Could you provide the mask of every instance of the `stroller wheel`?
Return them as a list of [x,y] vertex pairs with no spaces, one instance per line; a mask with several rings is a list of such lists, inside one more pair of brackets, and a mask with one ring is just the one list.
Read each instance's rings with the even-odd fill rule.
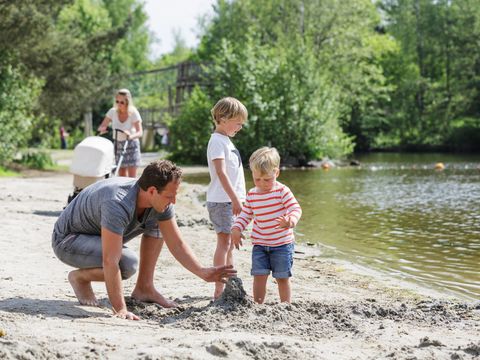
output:
[[69,195],[68,197],[67,204],[68,204],[80,193],[82,189],[80,189],[76,188],[73,193],[74,194]]

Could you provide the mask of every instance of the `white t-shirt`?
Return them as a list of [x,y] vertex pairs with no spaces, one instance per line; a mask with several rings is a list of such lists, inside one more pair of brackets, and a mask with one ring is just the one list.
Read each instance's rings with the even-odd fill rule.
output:
[[209,170],[211,181],[207,190],[207,202],[231,202],[231,200],[225,191],[217,175],[213,161],[216,159],[224,159],[225,163],[226,171],[227,176],[231,182],[232,186],[240,201],[245,200],[246,194],[245,181],[243,168],[239,152],[231,141],[229,137],[218,133],[213,133],[209,141],[207,151],[207,157]]
[[[130,113],[126,121],[122,122],[119,120],[118,113],[115,108],[111,108],[107,113],[106,116],[112,120],[112,127],[114,131],[113,135],[115,138],[115,129],[124,130],[122,131],[128,130],[133,135],[136,131],[134,124],[137,122],[142,122],[141,116],[137,109],[133,109],[132,113]],[[118,135],[118,140],[122,141],[126,140],[126,136],[120,132]]]

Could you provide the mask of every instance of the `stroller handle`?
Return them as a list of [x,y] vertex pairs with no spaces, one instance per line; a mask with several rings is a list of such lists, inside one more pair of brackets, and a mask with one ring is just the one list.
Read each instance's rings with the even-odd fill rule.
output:
[[126,135],[126,139],[123,144],[123,145],[120,150],[120,152],[115,169],[114,176],[118,176],[119,171],[126,153],[129,142],[129,135],[127,135],[125,131],[119,129],[115,129],[114,143],[115,153],[117,153],[118,145],[119,147],[118,134],[122,133]]
[[[97,135],[103,135],[109,133],[108,127],[106,130],[101,131],[97,129],[96,132]],[[125,131],[120,129],[115,129],[114,131],[116,132],[125,133]]]

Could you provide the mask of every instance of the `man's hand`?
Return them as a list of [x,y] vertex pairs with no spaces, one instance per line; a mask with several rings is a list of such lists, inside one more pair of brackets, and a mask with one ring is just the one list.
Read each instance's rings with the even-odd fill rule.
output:
[[281,216],[274,220],[278,223],[277,228],[294,228],[296,225],[295,221],[290,217],[285,215],[283,216]]
[[114,316],[122,319],[133,320],[140,320],[140,318],[136,315],[129,311],[125,309],[123,309],[115,313]]
[[231,232],[231,238],[234,245],[236,249],[240,249],[240,245],[241,247],[243,244],[242,239],[246,238],[244,236],[240,230],[236,228],[233,228]]
[[226,283],[228,278],[236,276],[237,272],[233,267],[233,265],[223,265],[219,266],[211,267],[207,268],[203,268],[200,277],[204,280],[208,282],[221,282]]

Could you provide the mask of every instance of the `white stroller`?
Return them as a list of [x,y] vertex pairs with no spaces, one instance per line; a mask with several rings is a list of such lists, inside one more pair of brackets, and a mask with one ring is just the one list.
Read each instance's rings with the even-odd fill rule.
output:
[[[113,144],[112,141],[100,136],[90,136],[81,141],[75,148],[72,163],[70,167],[70,171],[74,176],[73,182],[74,188],[73,194],[68,196],[68,204],[86,187],[96,182],[113,176],[117,176],[128,144],[128,139],[124,144],[117,163],[115,165],[115,157],[114,144],[116,147],[118,143],[119,133],[124,133],[120,130],[115,130],[115,140]],[[120,134],[124,137],[124,134]]]

